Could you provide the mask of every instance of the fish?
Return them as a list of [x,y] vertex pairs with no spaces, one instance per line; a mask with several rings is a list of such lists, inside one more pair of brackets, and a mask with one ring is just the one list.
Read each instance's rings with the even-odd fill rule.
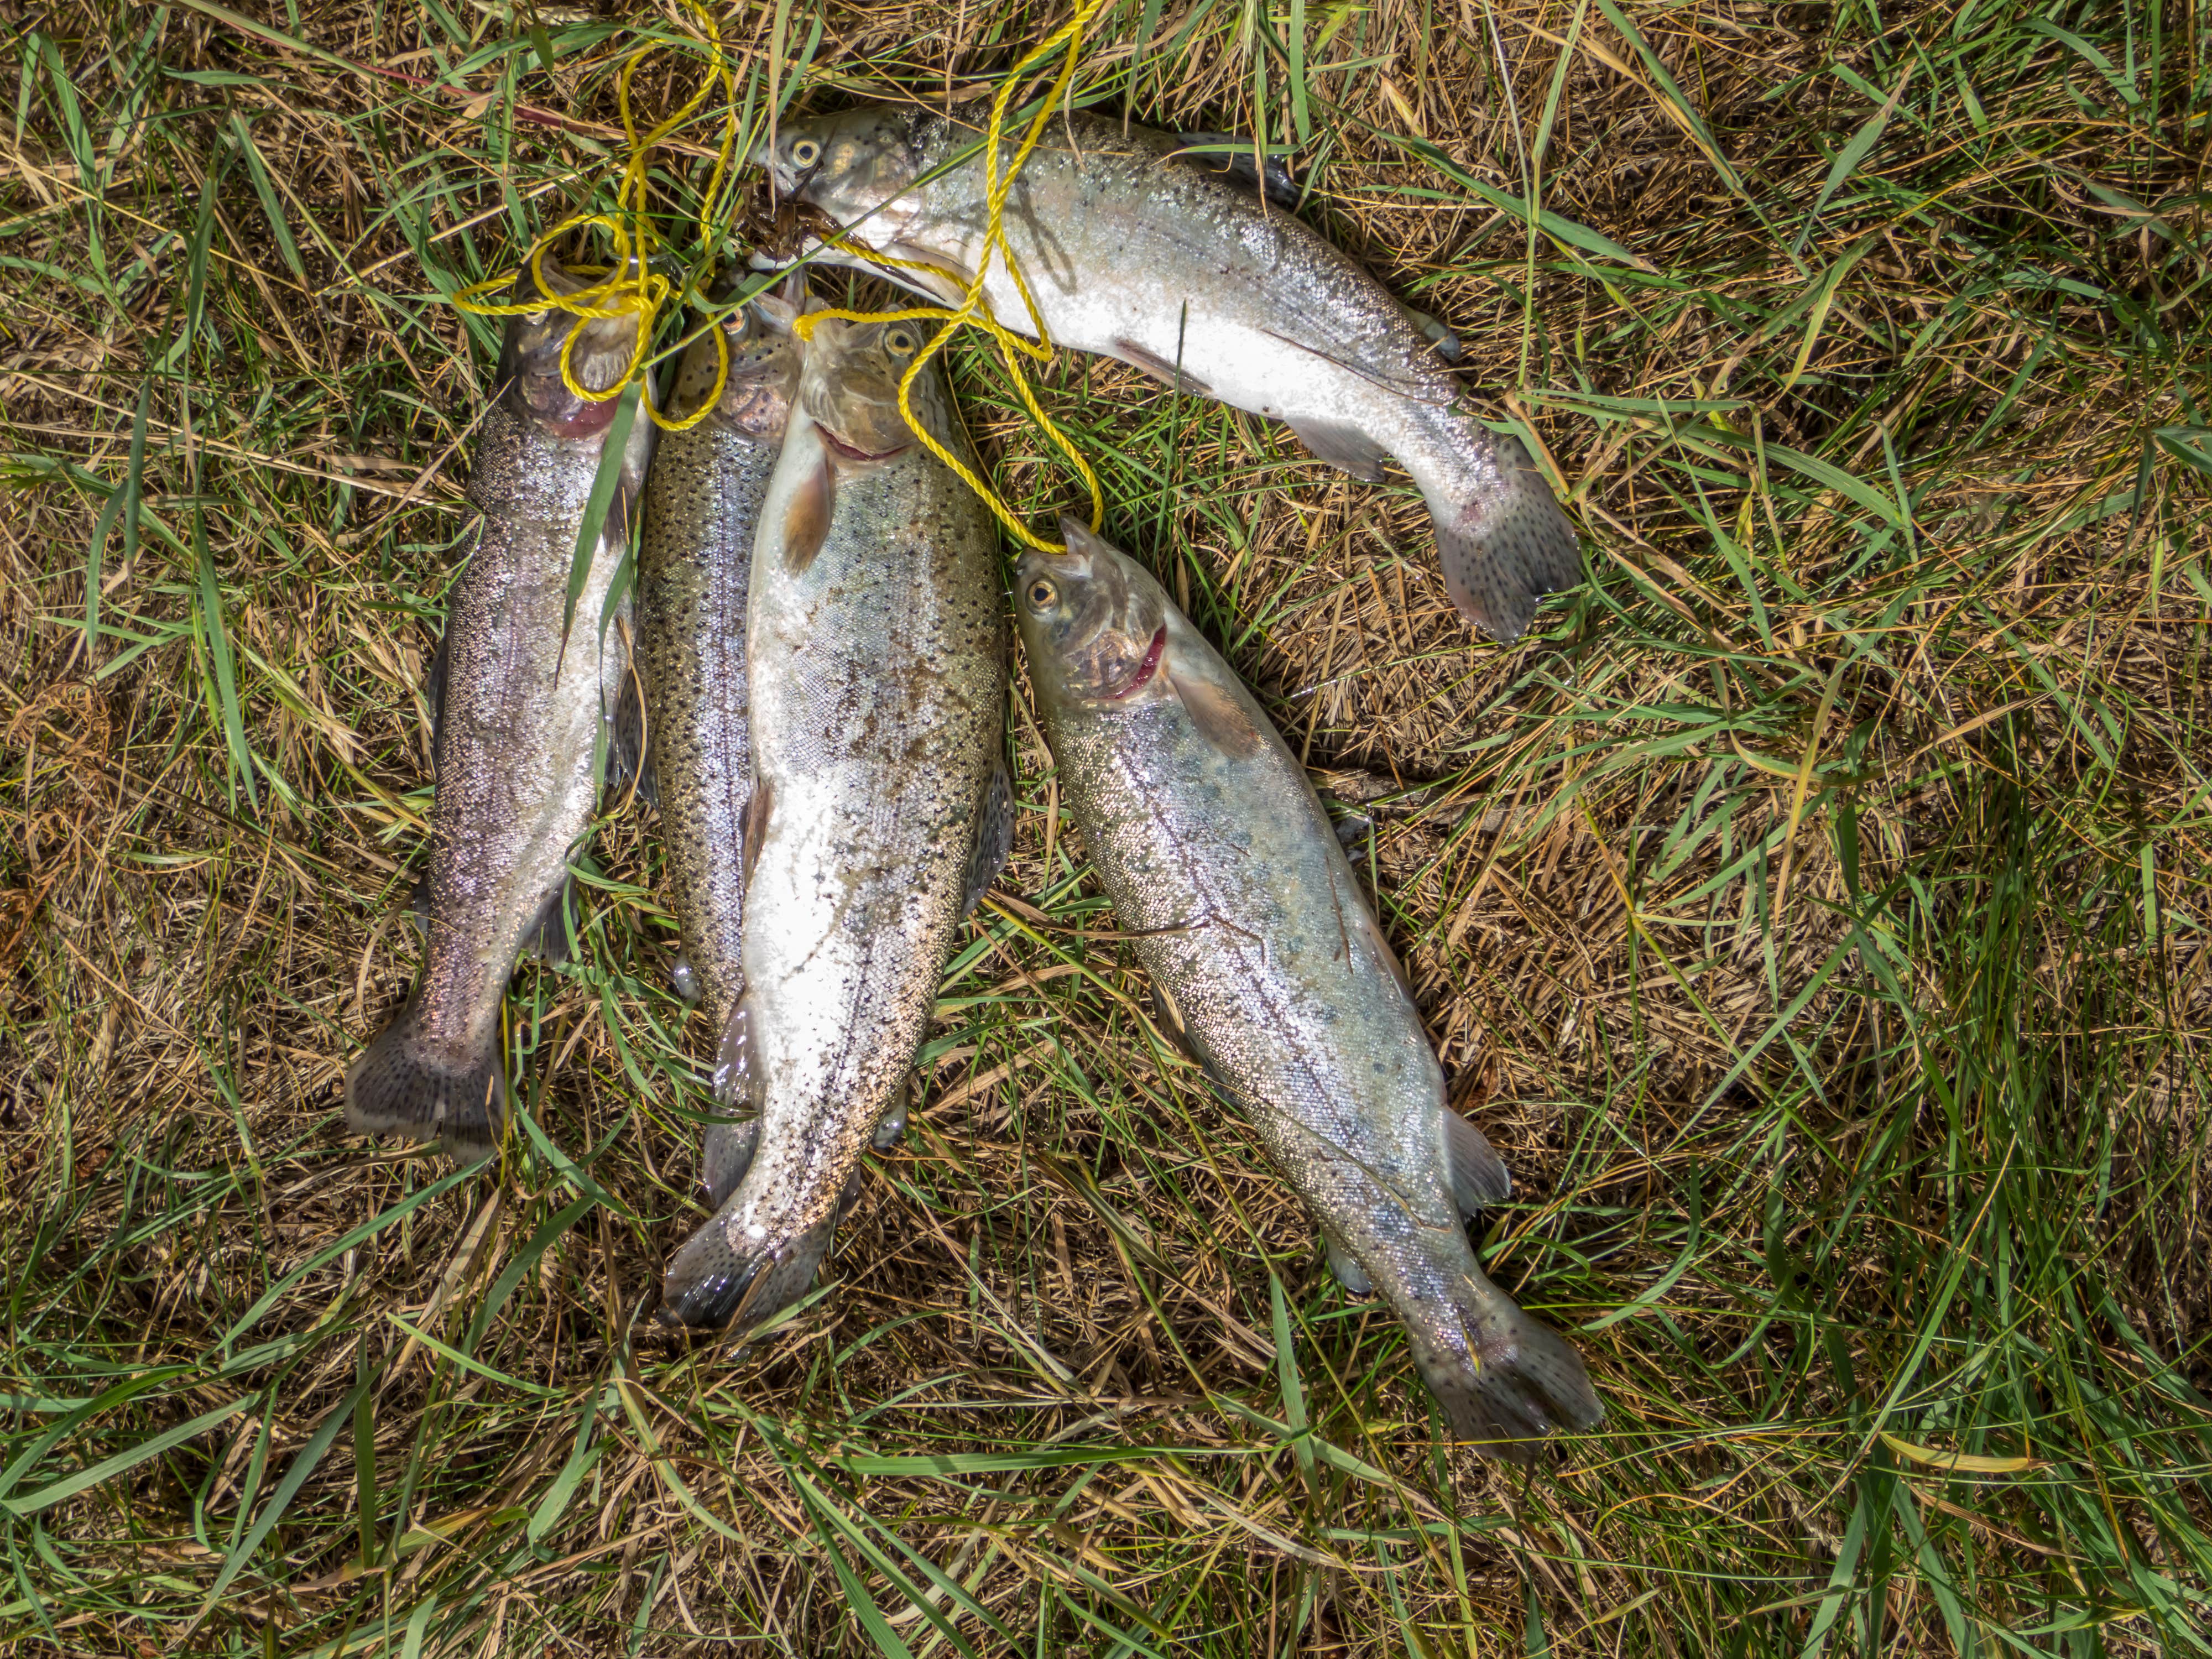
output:
[[1543,1436],[1595,1426],[1604,1411],[1576,1349],[1521,1310],[1484,1274],[1464,1221],[1510,1193],[1510,1176],[1477,1127],[1454,1111],[1405,976],[1307,775],[1248,690],[1143,567],[1070,518],[1065,554],[1030,553],[1016,574],[1015,613],[1061,798],[1152,986],[1164,1033],[1187,1047],[1228,1103],[1245,1114],[1316,1221],[1335,1275],[1354,1294],[1379,1293],[1407,1328],[1413,1359],[1456,1437],[1492,1457],[1530,1462]]
[[[753,1328],[804,1294],[825,1255],[863,1152],[884,1121],[897,1121],[958,927],[1004,863],[1013,819],[1004,744],[1009,634],[994,522],[976,494],[921,444],[898,410],[897,384],[923,345],[911,322],[816,323],[753,550],[746,633],[753,785],[747,808],[741,994],[724,1044],[738,1100],[757,1114],[757,1127],[728,1197],[669,1260],[658,1316],[667,1325]],[[940,368],[930,364],[911,389],[915,416],[947,450],[975,465]]]
[[[637,575],[639,668],[655,755],[655,792],[680,938],[678,992],[702,1005],[717,1033],[726,1032],[741,988],[746,806],[751,791],[746,652],[747,592],[754,543],[799,377],[804,348],[791,329],[804,289],[786,299],[764,294],[717,324],[723,343],[703,332],[681,358],[668,406],[676,420],[695,414],[711,392],[726,353],[727,374],[712,409],[695,425],[663,435],[646,490]],[[718,1121],[707,1130],[701,1169],[710,1206],[726,1198],[744,1152],[742,1126]],[[717,1060],[717,1103],[728,1102],[729,1064]]]
[[[628,757],[615,723],[630,676],[626,599],[604,631],[600,625],[628,545],[632,514],[651,465],[655,428],[641,410],[630,426],[616,488],[565,634],[572,566],[590,495],[617,415],[617,399],[580,399],[563,384],[560,359],[575,335],[569,366],[584,389],[604,392],[623,379],[636,343],[635,318],[582,319],[550,307],[510,318],[467,491],[478,516],[473,548],[450,596],[439,668],[423,960],[416,988],[398,1018],[368,1043],[345,1073],[344,1121],[356,1133],[437,1140],[447,1155],[466,1163],[496,1152],[505,1131],[505,1085],[500,1007],[518,957],[527,950],[557,958],[568,946],[568,854],[590,828],[601,793],[601,753],[615,763]],[[585,285],[548,257],[543,273],[555,293],[574,293]],[[517,301],[538,297],[524,278]]]
[[[1127,362],[1170,385],[1286,424],[1317,458],[1370,483],[1382,480],[1384,458],[1395,458],[1420,489],[1431,516],[1447,591],[1467,619],[1503,641],[1520,637],[1544,598],[1582,580],[1578,537],[1518,439],[1490,431],[1438,355],[1449,333],[1405,307],[1358,264],[1311,228],[1215,168],[1196,163],[1180,137],[1072,112],[1054,118],[1007,195],[1002,224],[1008,249],[1052,342]],[[975,279],[988,227],[981,105],[942,115],[917,106],[872,106],[785,124],[750,153],[782,196],[817,208],[841,227],[845,247],[817,246],[815,257],[867,270],[946,304],[958,304]],[[1010,330],[1036,332],[1015,276],[1003,258],[993,259],[983,287],[994,317]]]

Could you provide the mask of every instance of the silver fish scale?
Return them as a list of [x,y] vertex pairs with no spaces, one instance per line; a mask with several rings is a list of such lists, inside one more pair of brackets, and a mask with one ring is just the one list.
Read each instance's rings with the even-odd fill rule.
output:
[[1148,973],[1168,990],[1194,1044],[1225,1092],[1251,1115],[1295,1188],[1378,1282],[1417,1302],[1444,1294],[1436,1256],[1468,1247],[1441,1155],[1441,1076],[1421,1027],[1374,940],[1355,877],[1322,811],[1290,756],[1273,745],[1250,757],[1224,754],[1173,701],[1092,718],[1060,710],[1049,726],[1065,797],[1124,927],[1134,933]]
[[1025,556],[1017,585],[1034,687],[1066,805],[1121,923],[1182,1034],[1225,1097],[1243,1110],[1352,1273],[1381,1293],[1407,1327],[1415,1364],[1457,1431],[1493,1455],[1527,1458],[1543,1433],[1602,1416],[1580,1358],[1556,1334],[1529,1319],[1485,1277],[1461,1219],[1454,1164],[1469,1141],[1495,1164],[1480,1135],[1449,1115],[1441,1073],[1389,950],[1308,777],[1243,684],[1139,566],[1066,520],[1071,555]]
[[[1203,307],[1199,322],[1235,321],[1275,336],[1287,352],[1303,351],[1317,370],[1330,358],[1407,397],[1443,409],[1457,400],[1461,389],[1450,374],[1429,366],[1429,342],[1357,263],[1290,214],[1261,210],[1255,198],[1206,171],[1174,163],[1176,139],[1139,129],[1123,138],[1119,123],[1082,114],[1054,124],[1016,181],[1004,221],[1010,245],[1052,324],[1082,316],[1085,278],[1110,269],[1117,287],[1133,283],[1170,299]],[[894,222],[905,214],[908,236],[935,248],[955,238],[962,264],[975,268],[987,220],[976,188],[981,161],[926,184],[888,210]],[[921,118],[924,166],[933,168],[975,141],[975,129],[930,114]],[[1163,304],[1152,328],[1171,364],[1181,305]],[[1194,379],[1218,346],[1182,329],[1183,361]],[[1111,339],[1095,343],[1055,326],[1055,337],[1088,349],[1111,351]],[[1025,318],[1010,283],[1005,284],[1013,304],[997,312],[1011,323]],[[1133,308],[1124,297],[1109,314],[1117,321]],[[1111,254],[1111,264],[1094,265],[1085,256]]]
[[663,832],[684,951],[698,980],[702,1001],[712,1018],[726,1018],[741,988],[743,817],[750,784],[745,637],[747,591],[752,545],[779,443],[736,431],[711,416],[698,426],[663,437],[649,483],[639,569],[639,656],[649,708]]
[[[1395,456],[1420,489],[1433,520],[1446,582],[1462,611],[1503,639],[1518,636],[1543,594],[1572,586],[1581,573],[1577,536],[1516,439],[1492,434],[1464,404],[1460,387],[1404,307],[1353,260],[1305,224],[1209,169],[1176,161],[1175,137],[1081,113],[1054,117],[1012,186],[1002,224],[1013,259],[1054,343],[1121,359],[1192,391],[1289,424],[1318,457],[1368,480],[1380,480],[1383,458]],[[949,118],[922,110],[868,106],[787,126],[771,160],[782,186],[831,215],[861,244],[908,264],[881,273],[949,300],[981,265],[988,218],[984,158],[971,154],[984,121],[980,107]],[[1028,303],[1002,258],[984,283],[994,314],[1008,326],[1030,331]],[[815,163],[799,166],[792,145],[819,145]],[[820,257],[866,266],[866,258],[830,251]]]
[[478,541],[448,600],[446,682],[429,859],[430,927],[418,1000],[424,1041],[471,1050],[496,1017],[519,949],[565,880],[567,854],[592,818],[601,779],[592,763],[603,719],[614,708],[627,665],[618,629],[611,626],[602,651],[599,622],[626,541],[619,501],[595,551],[563,657],[562,625],[576,535],[599,463],[600,445],[550,436],[501,401],[486,417],[467,493],[483,515]]
[[[841,388],[817,332],[756,546],[748,635],[755,787],[768,803],[746,896],[744,957],[744,1091],[761,1109],[759,1139],[737,1189],[671,1261],[663,1316],[699,1325],[763,1317],[801,1293],[827,1249],[840,1200],[877,1124],[901,1100],[959,924],[971,851],[1002,739],[1007,643],[993,521],[973,492],[917,444],[882,462],[838,462],[833,517],[819,551],[796,570],[784,543],[794,489],[822,466],[826,449],[814,416],[836,416]],[[921,406],[941,408],[941,389]]]

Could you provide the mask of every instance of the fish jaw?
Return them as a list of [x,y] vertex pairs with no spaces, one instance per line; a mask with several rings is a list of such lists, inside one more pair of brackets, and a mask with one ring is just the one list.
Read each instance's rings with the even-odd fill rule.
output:
[[795,396],[804,349],[787,325],[779,326],[774,313],[756,302],[708,325],[683,355],[669,400],[671,416],[680,420],[695,415],[721,380],[714,407],[700,423],[719,426],[756,441],[780,442]]
[[866,105],[841,113],[780,124],[773,147],[763,138],[748,158],[768,171],[778,197],[809,203],[845,223],[881,208],[913,187],[921,170],[915,141],[922,115],[919,109]]
[[1170,693],[1162,672],[1170,628],[1170,606],[1164,591],[1147,572],[1070,515],[1060,521],[1066,550],[1030,550],[1017,567],[1016,612],[1037,695],[1043,702],[1107,705],[1127,708]]
[[[617,408],[616,390],[636,355],[640,314],[624,309],[611,316],[585,318],[548,303],[544,308],[510,317],[495,380],[498,396],[518,415],[551,436],[585,444],[595,444],[613,422]],[[571,295],[589,286],[548,254],[538,264],[547,289],[556,295]],[[517,303],[543,302],[544,298],[526,266],[518,276],[514,298]],[[592,397],[579,397],[567,384],[571,379]]]

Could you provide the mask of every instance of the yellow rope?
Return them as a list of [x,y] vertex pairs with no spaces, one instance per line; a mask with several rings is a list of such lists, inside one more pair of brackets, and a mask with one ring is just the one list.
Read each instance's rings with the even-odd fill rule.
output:
[[[1054,351],[1040,312],[1004,235],[1003,212],[1012,183],[1040,141],[1047,122],[1071,84],[1083,33],[1108,0],[1084,0],[1066,23],[1024,56],[1006,76],[993,104],[985,140],[988,215],[982,251],[964,298],[958,307],[920,307],[878,313],[823,308],[799,317],[794,327],[806,339],[820,320],[832,318],[854,323],[936,319],[947,323],[923,346],[901,379],[897,392],[902,414],[921,442],[975,491],[1017,539],[1042,552],[1064,552],[1064,544],[1042,539],[1018,520],[991,488],[914,417],[910,388],[962,324],[975,326],[995,339],[1026,409],[1084,479],[1091,496],[1092,531],[1103,524],[1103,495],[1094,471],[1071,441],[1043,411],[1017,359],[1017,353],[1040,363],[1050,362]],[[1001,178],[1000,149],[1007,108],[1018,86],[1031,67],[1065,43],[1066,59]],[[1031,341],[1009,330],[992,315],[984,289],[994,256],[1000,256],[1024,304],[1036,337]],[[878,265],[908,269],[934,268],[843,246]]]
[[[653,147],[698,110],[719,82],[726,96],[722,141],[698,216],[702,254],[710,264],[714,257],[714,209],[734,156],[738,129],[737,87],[714,21],[700,0],[678,0],[708,46],[709,70],[696,90],[678,110],[640,137],[633,118],[629,88],[637,69],[658,47],[647,44],[630,55],[617,75],[617,91],[628,154],[613,214],[579,214],[563,221],[535,242],[524,264],[540,298],[499,304],[481,297],[514,285],[520,271],[471,285],[452,297],[455,307],[475,315],[503,317],[554,309],[585,320],[636,319],[636,341],[622,375],[602,391],[586,388],[576,380],[571,361],[581,330],[571,330],[558,358],[562,381],[571,395],[586,402],[604,402],[643,378],[657,316],[675,291],[666,277],[651,268],[651,257],[660,243],[647,213],[647,169]],[[611,266],[576,266],[576,276],[598,279],[573,294],[556,294],[546,284],[541,262],[547,250],[569,232],[586,227],[605,230],[614,249]],[[721,396],[731,363],[723,329],[708,330],[715,343],[719,364],[713,392],[690,416],[667,418],[647,399],[650,418],[666,431],[684,431],[704,418]]]

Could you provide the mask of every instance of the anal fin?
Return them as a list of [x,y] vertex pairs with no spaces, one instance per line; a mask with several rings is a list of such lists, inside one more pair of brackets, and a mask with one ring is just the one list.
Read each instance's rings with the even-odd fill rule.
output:
[[525,932],[519,954],[538,959],[550,967],[558,968],[569,960],[576,940],[570,902],[576,884],[573,875],[564,874],[561,883],[542,904],[541,908]]
[[1462,1212],[1471,1218],[1487,1208],[1504,1201],[1511,1194],[1511,1176],[1480,1127],[1446,1105],[1443,1114],[1449,1164],[1455,1199]]
[[760,1121],[753,1119],[744,1121],[719,1121],[709,1123],[702,1138],[701,1176],[709,1208],[718,1211],[741,1182],[750,1165],[758,1144]]
[[1365,1297],[1372,1292],[1373,1285],[1368,1274],[1356,1259],[1333,1239],[1324,1238],[1328,1264],[1332,1273],[1347,1293],[1355,1297]]
[[962,916],[972,914],[1004,866],[1011,851],[1015,823],[1015,811],[1008,769],[1002,755],[997,761],[977,817],[975,831],[965,877]]

